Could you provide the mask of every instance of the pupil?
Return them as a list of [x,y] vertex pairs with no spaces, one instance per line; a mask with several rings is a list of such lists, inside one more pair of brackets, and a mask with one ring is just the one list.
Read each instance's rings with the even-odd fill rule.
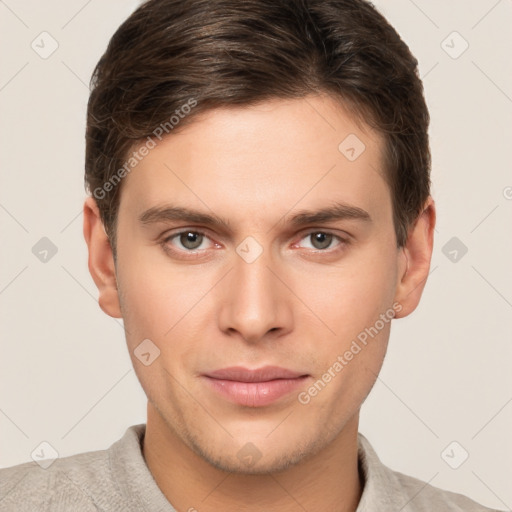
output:
[[332,235],[324,233],[315,233],[314,236],[314,241],[313,245],[318,249],[323,249],[329,246],[332,238]]
[[202,241],[201,238],[203,236],[197,233],[189,232],[181,235],[181,242],[185,247],[190,249],[194,249],[200,246]]

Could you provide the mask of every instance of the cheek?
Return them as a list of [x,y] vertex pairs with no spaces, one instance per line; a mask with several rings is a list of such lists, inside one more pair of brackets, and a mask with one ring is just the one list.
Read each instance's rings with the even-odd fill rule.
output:
[[139,271],[119,272],[119,283],[122,291],[121,296],[121,307],[126,328],[131,338],[142,336],[146,337],[155,336],[160,337],[168,331],[173,325],[173,311],[177,310],[174,303],[179,300],[171,284],[164,279],[156,279],[151,270],[139,269]]
[[[152,254],[147,254],[147,261],[140,254],[137,258],[134,251],[130,256],[119,262],[119,285],[122,292],[120,297],[127,342],[132,353],[143,340],[150,339],[160,351],[159,365],[165,365],[167,369],[173,373],[180,372],[200,351],[200,345],[212,316],[208,311],[207,293],[211,286],[208,272],[197,269],[197,276],[193,277],[175,268],[170,271],[169,266],[162,263],[161,258],[157,261],[151,259]],[[152,248],[149,252],[155,253],[158,249]]]
[[311,326],[305,321],[302,327],[313,341],[308,348],[314,360],[315,373],[312,384],[299,396],[299,403],[315,407],[329,416],[325,420],[325,425],[336,430],[341,421],[354,412],[364,400],[372,388],[382,365],[387,347],[392,319],[395,313],[393,306],[394,290],[392,272],[386,272],[385,266],[375,265],[371,268],[362,268],[358,271],[332,273],[322,277],[316,276],[314,289],[318,291],[312,301],[311,309],[319,312],[318,316],[325,328],[312,332]]
[[318,319],[326,328],[322,331],[327,340],[335,338],[334,344],[344,343],[356,337],[358,333],[374,324],[382,314],[392,308],[396,287],[396,257],[391,249],[387,258],[384,247],[379,256],[372,251],[367,254],[361,253],[349,258],[336,268],[320,268],[315,272],[303,272],[295,278],[297,295],[304,299],[304,303],[317,315]]
[[[193,306],[199,299],[181,292],[184,284],[178,275],[164,276],[164,269],[154,266],[146,266],[125,260],[119,272],[119,283],[121,291],[121,306],[126,334],[126,339],[132,363],[138,378],[152,404],[162,404],[187,399],[180,395],[180,387],[177,383],[184,382],[183,369],[190,367],[193,356],[199,349],[199,340],[194,319],[199,312]],[[144,353],[149,353],[149,364],[144,364]]]
[[315,332],[311,332],[311,327],[306,320],[301,327],[315,341],[309,348],[315,359],[315,371],[313,387],[305,390],[304,401],[312,400],[316,407],[338,411],[333,417],[341,417],[361,404],[371,389],[380,370],[386,352],[392,318],[396,312],[393,307],[396,281],[396,252],[392,246],[382,244],[379,248],[359,252],[356,257],[346,259],[343,265],[324,273],[318,272],[302,281],[302,294],[309,297],[311,309],[316,312],[322,324]]

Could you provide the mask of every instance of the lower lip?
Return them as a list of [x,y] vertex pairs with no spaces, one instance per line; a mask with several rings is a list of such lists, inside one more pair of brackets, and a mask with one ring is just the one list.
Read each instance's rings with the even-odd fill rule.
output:
[[303,386],[307,376],[288,379],[278,379],[262,382],[252,382],[252,383],[228,380],[216,379],[209,377],[205,377],[210,386],[221,395],[236,404],[248,407],[260,407],[269,405]]

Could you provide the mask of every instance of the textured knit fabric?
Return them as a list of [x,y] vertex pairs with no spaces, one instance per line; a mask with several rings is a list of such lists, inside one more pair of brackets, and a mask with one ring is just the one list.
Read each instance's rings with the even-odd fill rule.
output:
[[[157,485],[145,462],[142,452],[142,443],[145,431],[145,423],[128,427],[122,438],[106,450],[94,451],[56,459],[46,470],[34,462],[26,463],[0,470],[0,512],[176,512]],[[416,479],[391,470],[382,464],[366,438],[359,433],[359,462],[364,478],[364,490],[356,512],[487,512],[492,511],[461,495],[438,489]]]

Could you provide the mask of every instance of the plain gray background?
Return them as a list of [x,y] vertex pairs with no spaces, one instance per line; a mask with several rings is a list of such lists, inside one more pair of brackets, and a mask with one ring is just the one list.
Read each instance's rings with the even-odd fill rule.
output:
[[[512,507],[512,437],[512,386],[511,361],[512,259],[511,218],[512,202],[511,147],[512,77],[510,70],[512,7],[511,0],[445,1],[382,0],[375,3],[402,36],[418,59],[432,119],[430,132],[433,157],[433,194],[439,211],[431,275],[420,306],[411,317],[394,322],[388,354],[382,372],[363,409],[360,430],[369,438],[383,461],[392,468],[453,491],[460,492],[488,506],[503,509]],[[0,220],[2,241],[0,278],[1,338],[0,375],[0,468],[31,460],[31,452],[45,440],[62,456],[109,447],[130,425],[145,422],[145,397],[133,371],[125,344],[122,323],[104,315],[97,305],[97,291],[87,269],[87,251],[82,236],[82,221],[85,112],[91,72],[117,27],[139,4],[135,0],[0,1],[0,33],[3,63],[0,70],[1,148]],[[47,236],[58,251],[42,262],[37,256],[40,239]],[[467,451],[469,458],[455,470],[451,466],[459,464]],[[44,59],[54,43],[59,47]]]

